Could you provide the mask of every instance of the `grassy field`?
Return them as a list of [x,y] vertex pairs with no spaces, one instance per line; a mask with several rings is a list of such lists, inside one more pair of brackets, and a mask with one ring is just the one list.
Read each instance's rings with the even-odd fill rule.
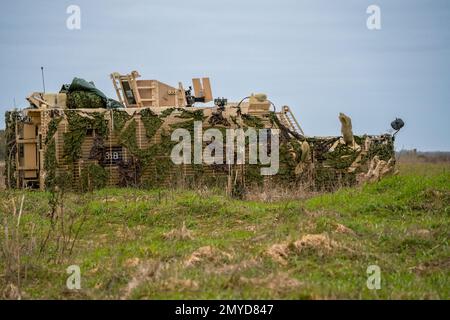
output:
[[[400,174],[369,185],[316,196],[307,199],[272,202],[230,200],[218,190],[184,191],[159,190],[107,189],[88,194],[67,194],[62,199],[48,193],[7,191],[1,193],[2,230],[1,235],[0,288],[3,298],[98,299],[214,299],[265,298],[288,299],[450,299],[450,252],[449,247],[450,217],[450,164],[401,164]],[[66,288],[66,267],[77,264],[81,271],[81,290],[71,290]],[[379,265],[381,272],[381,290],[369,290],[366,285],[368,265]]]

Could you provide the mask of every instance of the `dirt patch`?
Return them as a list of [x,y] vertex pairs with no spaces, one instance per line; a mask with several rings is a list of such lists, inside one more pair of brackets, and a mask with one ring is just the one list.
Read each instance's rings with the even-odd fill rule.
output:
[[286,266],[287,260],[290,256],[302,254],[306,252],[311,252],[319,256],[329,255],[341,247],[337,242],[329,238],[328,234],[306,234],[301,239],[294,241],[289,241],[282,243],[273,245],[267,250],[267,254],[275,261]]
[[202,263],[207,262],[216,264],[218,263],[229,262],[233,257],[230,253],[224,252],[210,246],[205,246],[200,248],[195,251],[185,260],[184,264],[187,268]]
[[171,240],[192,240],[193,238],[192,231],[186,228],[185,223],[184,221],[180,229],[174,229],[164,234],[163,235],[164,239]]

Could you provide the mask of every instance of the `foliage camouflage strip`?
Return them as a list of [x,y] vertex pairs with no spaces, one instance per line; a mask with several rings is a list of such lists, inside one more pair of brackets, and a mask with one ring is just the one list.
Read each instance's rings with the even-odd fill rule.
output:
[[[110,110],[103,112],[65,111],[63,117],[52,119],[46,144],[45,168],[47,172],[46,187],[50,188],[58,182],[55,167],[63,164],[55,158],[53,137],[62,118],[66,119],[69,129],[64,135],[64,165],[69,165],[70,170],[74,170],[80,159],[82,146],[89,132],[95,132],[89,158],[91,162],[85,165],[81,171],[78,182],[74,181],[74,187],[81,191],[88,191],[111,184],[108,165],[104,160],[109,147],[108,140],[110,135],[116,136],[119,144],[128,155],[128,159],[122,159],[116,164],[119,176],[113,184],[123,186],[157,187],[178,184],[182,173],[180,166],[174,166],[169,157],[171,150],[175,143],[170,140],[170,133],[177,128],[185,128],[192,133],[194,121],[202,121],[204,129],[215,126],[224,133],[226,128],[236,128],[240,122],[243,128],[251,127],[260,128],[280,128],[280,168],[278,174],[269,179],[281,184],[306,185],[313,189],[331,189],[342,186],[354,185],[359,182],[376,179],[385,174],[392,172],[394,160],[393,139],[391,135],[373,136],[355,136],[352,144],[347,144],[342,137],[321,138],[309,137],[301,139],[293,138],[288,131],[278,120],[274,113],[270,113],[266,120],[250,115],[240,115],[228,118],[221,115],[213,114],[208,117],[200,110],[193,111],[173,108],[167,109],[158,115],[149,109],[144,109],[129,115],[125,110]],[[185,183],[192,185],[206,184],[224,187],[227,182],[226,178],[229,173],[229,166],[217,164],[209,166],[191,164],[190,169],[193,174],[185,179]],[[239,195],[247,185],[264,185],[265,178],[260,173],[261,164],[251,165],[247,164],[243,170],[243,185],[237,184],[234,191]],[[143,126],[147,143],[145,147],[140,146],[138,139],[138,128],[140,122]],[[113,117],[113,131],[110,132],[110,113]],[[72,172],[71,177],[77,177],[76,172]],[[206,166],[213,170],[207,172]]]

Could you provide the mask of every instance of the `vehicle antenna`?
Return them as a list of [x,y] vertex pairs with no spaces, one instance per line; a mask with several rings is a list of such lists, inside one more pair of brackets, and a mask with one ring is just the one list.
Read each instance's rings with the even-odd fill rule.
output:
[[42,81],[43,87],[43,93],[45,93],[45,83],[44,72],[44,68],[42,65],[41,68]]

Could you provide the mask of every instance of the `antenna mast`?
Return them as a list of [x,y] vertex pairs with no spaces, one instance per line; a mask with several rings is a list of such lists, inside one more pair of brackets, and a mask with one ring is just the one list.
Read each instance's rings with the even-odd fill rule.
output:
[[43,85],[43,93],[45,93],[45,84],[44,71],[44,67],[41,66],[42,83]]

